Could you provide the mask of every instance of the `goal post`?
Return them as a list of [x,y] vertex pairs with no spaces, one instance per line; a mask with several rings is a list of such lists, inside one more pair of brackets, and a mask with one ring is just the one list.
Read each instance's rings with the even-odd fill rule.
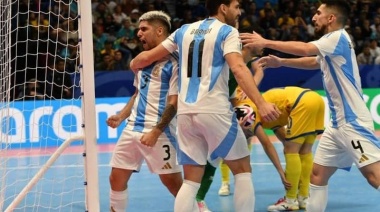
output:
[[0,5],[0,211],[85,211],[100,212],[99,197],[97,145],[94,74],[92,30],[92,10],[91,1],[67,0],[39,1],[29,0],[1,0]]

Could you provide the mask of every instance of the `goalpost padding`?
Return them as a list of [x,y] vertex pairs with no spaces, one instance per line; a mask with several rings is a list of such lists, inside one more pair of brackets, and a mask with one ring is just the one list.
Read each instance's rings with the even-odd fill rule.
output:
[[[0,210],[43,211],[99,211],[95,106],[92,40],[92,32],[91,1],[63,0],[45,1],[38,5],[32,0],[25,1],[4,0],[0,2],[0,142]],[[84,81],[77,82],[79,74]],[[80,95],[75,95],[75,90]]]

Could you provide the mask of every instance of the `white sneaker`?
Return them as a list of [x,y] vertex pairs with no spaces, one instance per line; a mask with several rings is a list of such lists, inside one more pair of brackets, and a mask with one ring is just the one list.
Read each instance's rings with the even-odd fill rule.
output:
[[308,197],[306,197],[298,196],[297,200],[298,199],[299,208],[302,209],[306,209],[306,205],[308,201]]
[[292,200],[284,198],[281,198],[273,205],[268,206],[268,207],[267,211],[272,212],[284,211],[288,211],[299,210],[298,200]]
[[230,195],[230,188],[229,183],[225,182],[223,182],[219,190],[218,194],[221,196],[226,196]]
[[201,200],[203,201],[196,202],[198,203],[199,212],[213,212],[209,210],[205,202],[206,201]]

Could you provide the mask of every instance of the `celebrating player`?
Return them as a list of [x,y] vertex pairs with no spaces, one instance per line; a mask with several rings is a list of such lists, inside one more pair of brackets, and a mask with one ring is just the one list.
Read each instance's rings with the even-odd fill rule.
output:
[[154,49],[140,53],[131,63],[131,69],[135,71],[146,66],[166,55],[179,49],[180,55],[178,110],[179,161],[183,166],[185,179],[176,198],[174,212],[199,211],[195,197],[200,185],[207,159],[215,163],[219,158],[223,158],[232,171],[235,177],[235,211],[254,211],[254,191],[251,176],[251,170],[249,154],[244,134],[237,121],[236,116],[230,106],[227,85],[230,67],[241,87],[259,108],[258,112],[268,121],[275,120],[279,115],[277,108],[272,104],[265,102],[258,90],[249,70],[245,65],[241,55],[241,47],[237,29],[234,28],[240,15],[239,0],[207,0],[206,4],[210,17],[188,25],[184,25],[173,33],[170,37]]
[[349,170],[354,162],[370,185],[380,191],[380,143],[374,132],[373,120],[364,100],[361,85],[359,70],[353,45],[349,35],[344,28],[350,12],[350,6],[347,0],[328,0],[322,2],[312,20],[315,26],[315,34],[323,36],[318,40],[307,43],[292,41],[277,41],[264,39],[257,33],[240,35],[245,46],[259,48],[268,48],[305,57],[288,59],[283,59],[273,56],[269,56],[263,59],[262,63],[269,67],[276,67],[283,66],[304,69],[321,69],[326,93],[331,113],[331,123],[325,130],[316,151],[312,171],[310,189],[310,197],[306,208],[308,212],[321,212],[326,210],[328,197],[328,181],[338,168]]
[[[144,158],[151,172],[158,174],[163,184],[166,186],[173,196],[176,196],[182,184],[182,178],[180,166],[176,164],[176,139],[175,118],[177,105],[178,91],[177,83],[178,75],[178,65],[177,61],[178,57],[175,52],[136,73],[134,84],[136,91],[127,104],[119,113],[108,118],[107,124],[114,128],[120,125],[121,122],[128,118],[128,122],[119,139],[115,147],[111,161],[112,170],[110,176],[110,183],[111,187],[110,196],[110,203],[111,211],[120,212],[126,212],[128,195],[127,190],[127,184],[133,172],[139,170]],[[170,17],[166,14],[160,11],[151,11],[142,15],[139,20],[139,30],[137,35],[142,43],[145,51],[155,47],[168,37],[170,30]]]

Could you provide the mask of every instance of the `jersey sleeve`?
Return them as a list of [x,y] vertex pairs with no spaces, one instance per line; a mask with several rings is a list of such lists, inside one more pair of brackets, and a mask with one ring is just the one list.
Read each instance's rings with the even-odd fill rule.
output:
[[133,86],[138,89],[138,75],[142,73],[141,72],[142,71],[137,72],[134,76]]
[[340,38],[341,34],[339,31],[336,31],[325,35],[318,40],[310,42],[310,43],[315,45],[319,50],[320,54],[320,56],[324,57],[327,56],[334,54],[339,54],[339,50],[340,49],[336,48]]
[[223,47],[223,56],[224,56],[229,53],[235,52],[241,54],[242,46],[241,40],[240,40],[238,31],[234,28],[232,28],[232,29],[227,36],[224,42]]
[[177,43],[176,45],[174,38],[175,40],[175,36],[179,29],[178,29],[174,32],[167,38],[161,43],[164,47],[165,48],[171,53],[177,50]]
[[[172,75],[169,82],[170,85],[168,95],[178,95],[178,61],[176,60],[174,60],[172,64]],[[177,55],[179,54],[175,52]]]

